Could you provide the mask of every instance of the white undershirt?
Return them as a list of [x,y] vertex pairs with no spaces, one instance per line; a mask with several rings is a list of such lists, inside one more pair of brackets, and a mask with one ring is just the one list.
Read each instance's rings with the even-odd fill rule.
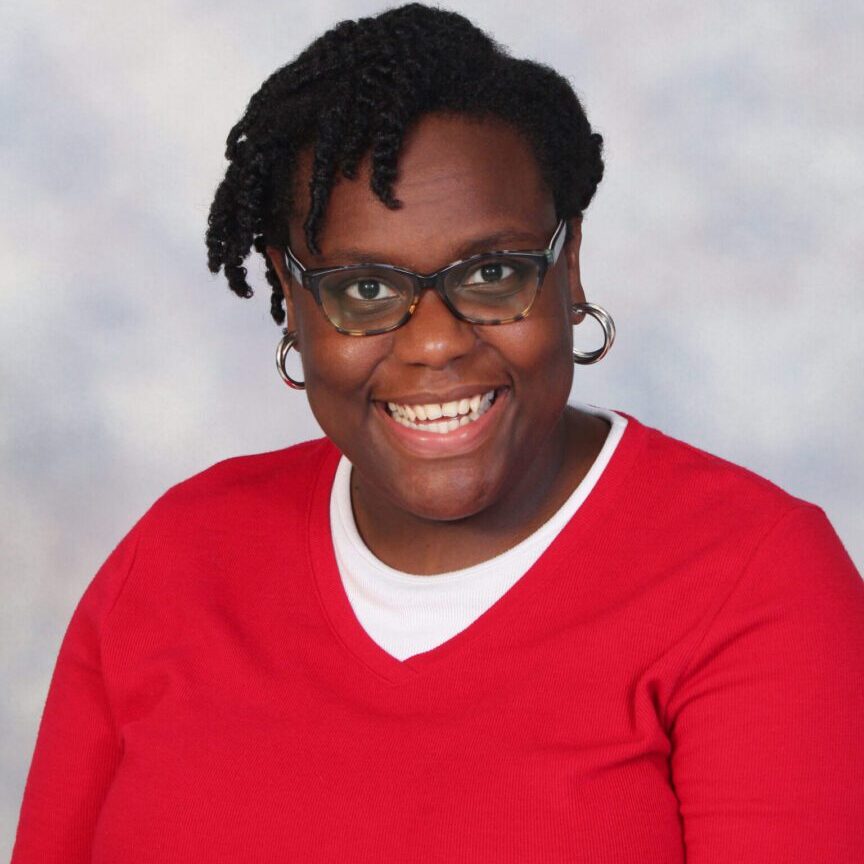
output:
[[515,546],[492,558],[462,570],[430,575],[415,575],[393,569],[375,557],[359,535],[352,510],[350,489],[351,463],[343,456],[338,465],[331,493],[330,506],[331,529],[336,559],[344,588],[358,621],[373,640],[388,653],[400,660],[436,647],[467,627],[501,597],[534,564],[587,498],[610,460],[623,434],[628,419],[612,411],[581,403],[571,403],[576,409],[606,419],[611,425],[604,444],[588,472],[559,510],[542,526]]

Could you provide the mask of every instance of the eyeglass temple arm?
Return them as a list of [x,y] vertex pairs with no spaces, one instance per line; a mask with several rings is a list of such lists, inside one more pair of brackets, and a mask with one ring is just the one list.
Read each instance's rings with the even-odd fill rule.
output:
[[284,255],[289,275],[300,285],[304,285],[304,279],[305,269],[301,263],[296,259],[290,249],[286,247],[284,251]]
[[556,263],[566,240],[566,234],[567,220],[562,218],[559,222],[557,227],[550,241],[546,254],[547,260],[550,267]]

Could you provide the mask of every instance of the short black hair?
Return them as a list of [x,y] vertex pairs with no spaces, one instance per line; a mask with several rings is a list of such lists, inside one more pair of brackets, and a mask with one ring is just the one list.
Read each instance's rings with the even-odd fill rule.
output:
[[363,155],[371,153],[371,190],[390,209],[400,206],[392,193],[405,131],[423,114],[441,112],[500,118],[520,131],[531,145],[542,174],[553,195],[558,218],[579,217],[590,202],[603,175],[602,136],[591,129],[579,99],[566,79],[544,64],[515,58],[462,15],[413,2],[372,17],[343,21],[317,39],[294,60],[271,75],[250,100],[242,117],[228,134],[226,154],[229,164],[211,205],[206,236],[209,269],[215,274],[222,268],[232,291],[244,298],[253,295],[243,263],[253,247],[264,256],[267,280],[272,289],[271,315],[279,325],[285,321],[281,284],[264,248],[268,245],[286,246],[297,155],[307,147],[314,147],[309,209],[304,228],[308,248],[317,253],[317,237],[337,175],[353,179]]

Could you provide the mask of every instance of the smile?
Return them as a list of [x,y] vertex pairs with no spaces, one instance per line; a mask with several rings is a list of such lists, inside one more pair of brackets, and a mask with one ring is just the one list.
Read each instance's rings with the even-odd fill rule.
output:
[[451,433],[480,419],[490,408],[495,401],[496,391],[492,390],[455,401],[409,405],[390,402],[386,403],[389,413],[393,420],[407,428],[444,435]]
[[432,394],[423,394],[413,398],[407,396],[399,401],[390,400],[376,401],[377,413],[383,420],[383,428],[391,442],[414,457],[427,458],[447,458],[466,455],[487,443],[502,430],[502,423],[509,414],[506,410],[510,402],[510,390],[508,386],[490,387],[487,383],[484,388],[473,393],[467,388],[452,395],[459,397],[440,402],[432,402]]

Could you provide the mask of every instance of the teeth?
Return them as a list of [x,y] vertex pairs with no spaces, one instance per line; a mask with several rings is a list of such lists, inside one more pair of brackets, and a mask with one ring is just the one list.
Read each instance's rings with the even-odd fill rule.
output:
[[[478,394],[472,397],[445,403],[434,403],[422,405],[402,405],[388,401],[387,406],[393,419],[409,428],[445,434],[460,428],[478,419],[488,410],[494,399],[495,391],[491,390],[483,394]],[[414,421],[434,421],[420,423]]]

